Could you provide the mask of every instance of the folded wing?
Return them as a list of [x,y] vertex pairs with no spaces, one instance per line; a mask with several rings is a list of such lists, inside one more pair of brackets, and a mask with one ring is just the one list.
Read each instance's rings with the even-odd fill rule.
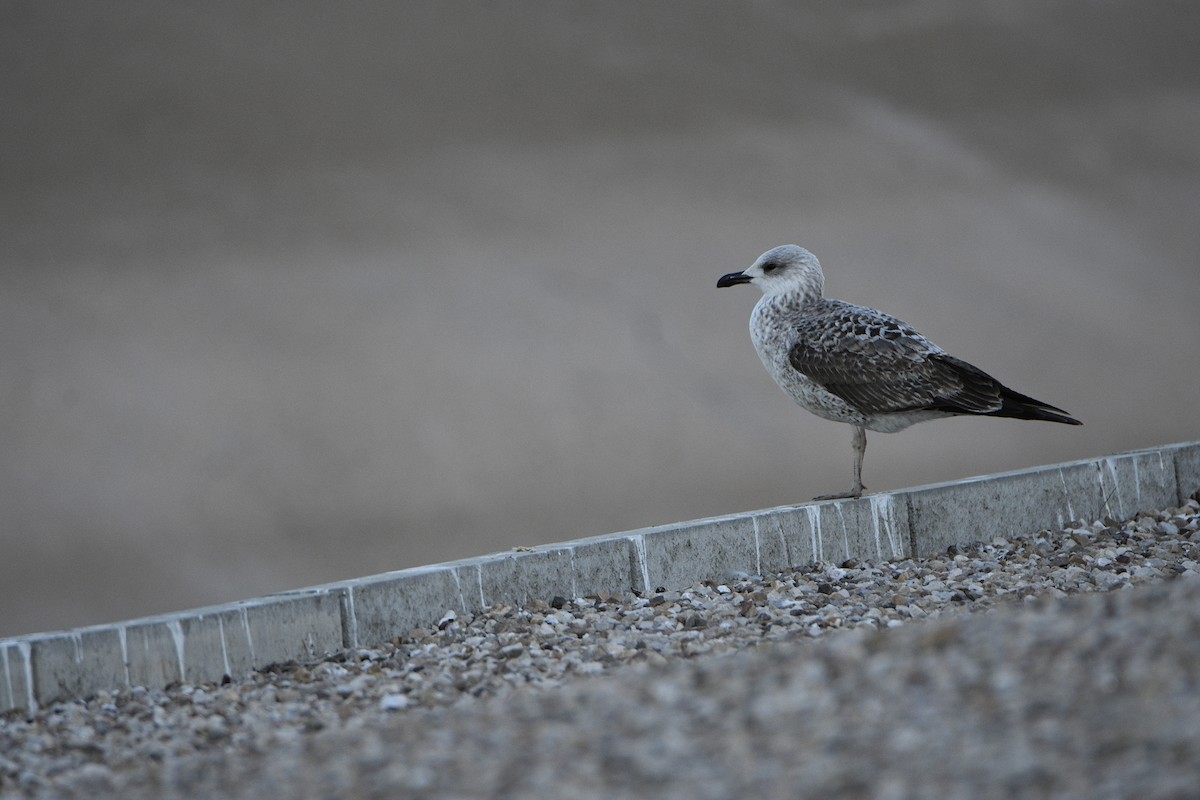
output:
[[1003,410],[1005,388],[986,373],[948,354],[903,322],[880,312],[835,301],[825,301],[819,310],[807,314],[795,325],[798,337],[789,354],[791,366],[867,415],[929,410],[966,414],[994,414]]

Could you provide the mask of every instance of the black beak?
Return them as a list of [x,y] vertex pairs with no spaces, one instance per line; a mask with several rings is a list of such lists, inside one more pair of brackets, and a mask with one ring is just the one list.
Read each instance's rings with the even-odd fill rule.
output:
[[751,282],[752,278],[748,276],[743,272],[733,272],[723,276],[718,280],[717,287],[722,288]]

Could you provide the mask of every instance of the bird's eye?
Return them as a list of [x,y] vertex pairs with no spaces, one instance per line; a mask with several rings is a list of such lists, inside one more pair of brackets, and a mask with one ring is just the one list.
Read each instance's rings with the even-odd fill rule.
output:
[[778,264],[772,262],[763,265],[763,273],[769,274],[773,272],[778,268]]

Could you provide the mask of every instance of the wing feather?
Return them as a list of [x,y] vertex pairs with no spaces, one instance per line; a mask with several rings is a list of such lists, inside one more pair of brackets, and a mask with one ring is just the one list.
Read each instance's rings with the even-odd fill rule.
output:
[[977,368],[952,357],[902,321],[872,309],[826,299],[819,309],[810,309],[795,325],[797,337],[788,355],[791,366],[866,415],[921,410],[938,410],[950,413],[986,413],[1001,408],[1000,384]]

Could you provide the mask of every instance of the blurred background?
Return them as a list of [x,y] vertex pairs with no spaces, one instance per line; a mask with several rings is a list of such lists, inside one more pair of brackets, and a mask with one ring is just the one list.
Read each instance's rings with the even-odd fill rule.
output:
[[1200,7],[1193,3],[900,0],[845,2],[125,2],[117,5],[76,2],[0,4],[0,635],[111,621],[503,549],[807,500],[851,483],[851,429],[797,409],[762,369],[746,331],[756,289],[716,290],[716,279],[782,242],[804,244],[822,258],[829,296],[883,308],[1020,391],[1069,410],[1085,427],[957,418],[869,439],[864,481],[884,490],[1200,438],[1200,313]]

